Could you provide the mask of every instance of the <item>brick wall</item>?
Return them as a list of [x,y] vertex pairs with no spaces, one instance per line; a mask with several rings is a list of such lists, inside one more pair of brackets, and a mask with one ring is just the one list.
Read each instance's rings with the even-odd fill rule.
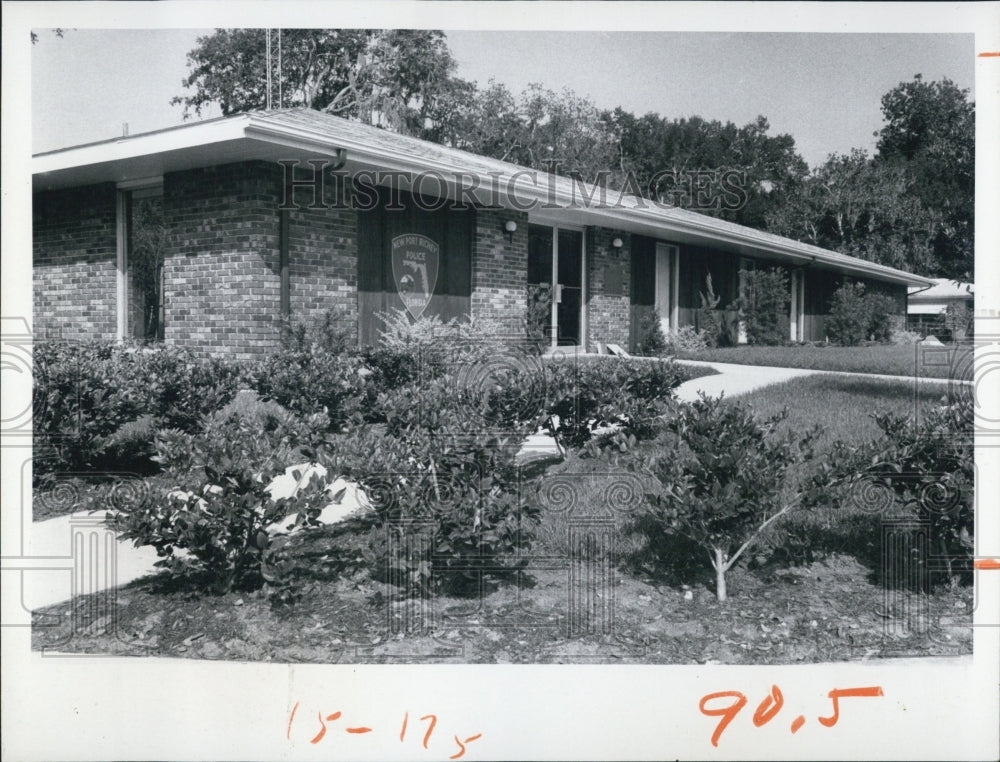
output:
[[38,338],[91,339],[113,340],[116,336],[117,324],[116,312],[117,276],[116,194],[114,183],[38,193],[33,197],[33,333]]
[[[526,213],[506,210],[480,209],[476,213],[476,227],[473,251],[472,275],[471,313],[474,318],[487,320],[495,324],[498,332],[519,337],[524,334],[524,317],[527,301],[527,266],[528,218]],[[509,220],[514,220],[518,226],[511,243],[507,242],[503,226]]]
[[[587,232],[587,349],[592,350],[595,343],[615,343],[627,349],[629,341],[630,317],[630,235],[606,228],[588,227]],[[623,247],[615,252],[611,243],[616,236],[623,240]]]
[[279,207],[282,175],[280,166],[261,162],[245,162],[167,174],[164,178],[164,219],[168,230],[166,255],[164,261],[165,337],[166,343],[187,346],[203,351],[246,357],[260,354],[277,345],[280,320]]
[[321,316],[329,309],[337,314],[339,323],[356,331],[358,312],[357,286],[358,282],[358,230],[357,213],[345,203],[337,205],[329,198],[327,207],[307,208],[310,199],[297,193],[295,199],[301,208],[289,211],[289,256],[290,304],[293,319],[310,319]]

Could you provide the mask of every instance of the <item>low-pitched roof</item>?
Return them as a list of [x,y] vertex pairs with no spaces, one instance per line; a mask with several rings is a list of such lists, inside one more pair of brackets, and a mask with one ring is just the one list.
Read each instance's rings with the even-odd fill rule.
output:
[[956,281],[945,278],[932,278],[933,285],[929,288],[923,289],[911,289],[910,299],[915,300],[931,302],[961,299],[969,299],[974,297],[974,284]]
[[737,253],[923,287],[934,284],[927,278],[684,209],[608,189],[603,197],[596,186],[355,122],[307,108],[245,113],[38,154],[34,158],[35,189],[39,190],[109,181],[124,182],[190,168],[254,159],[275,161],[285,159],[333,158],[338,150],[346,152],[348,170],[389,170],[408,174],[435,173],[442,177],[451,194],[457,194],[464,179],[479,179],[479,188],[468,191],[487,202],[514,209],[530,208],[529,219],[576,225],[597,225],[694,245],[714,246]]

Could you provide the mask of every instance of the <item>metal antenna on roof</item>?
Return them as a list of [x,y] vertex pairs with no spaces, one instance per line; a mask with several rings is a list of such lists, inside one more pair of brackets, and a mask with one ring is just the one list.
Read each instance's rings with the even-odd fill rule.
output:
[[280,27],[277,31],[278,55],[278,105],[279,111],[283,106],[282,73],[282,47],[281,30]]
[[266,35],[265,51],[266,61],[266,97],[265,95],[266,110],[271,110],[271,40],[270,29],[265,29]]

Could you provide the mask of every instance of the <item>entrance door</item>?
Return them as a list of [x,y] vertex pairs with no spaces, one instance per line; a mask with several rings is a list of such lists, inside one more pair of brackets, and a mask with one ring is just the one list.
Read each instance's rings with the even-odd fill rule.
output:
[[[545,337],[549,345],[582,346],[585,331],[583,313],[585,295],[583,284],[584,254],[583,231],[532,224],[529,228],[528,266],[528,283],[536,293],[529,296],[529,322],[539,324],[533,328],[537,334]],[[531,309],[536,303],[544,303],[546,299],[550,305],[547,316]]]
[[583,235],[581,231],[562,229],[558,229],[556,260],[557,266],[554,281],[557,285],[556,294],[556,321],[558,341],[559,345],[583,346],[581,311],[583,304],[583,275],[582,271],[583,255]]

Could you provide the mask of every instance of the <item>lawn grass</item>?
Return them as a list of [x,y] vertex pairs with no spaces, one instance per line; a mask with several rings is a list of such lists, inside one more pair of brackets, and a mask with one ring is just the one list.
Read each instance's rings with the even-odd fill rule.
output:
[[[797,379],[764,388],[740,397],[738,401],[750,406],[759,417],[768,417],[786,410],[787,416],[777,431],[805,431],[816,425],[821,426],[815,448],[821,461],[837,440],[859,445],[877,439],[881,434],[873,416],[878,412],[921,419],[932,409],[942,403],[942,388],[935,386],[915,386],[905,381],[817,375]],[[896,502],[885,507],[884,512],[873,512],[849,499],[836,504],[795,512],[777,522],[762,535],[756,558],[763,563],[807,563],[824,554],[835,553],[849,554],[876,575],[880,572],[882,519],[908,517],[908,509]],[[790,499],[797,488],[817,468],[815,461],[792,471],[785,492],[785,499]]]
[[901,345],[879,344],[875,345],[852,347],[812,345],[768,346],[745,345],[732,347],[722,347],[678,354],[679,359],[752,365],[796,368],[919,377],[952,378],[971,381],[972,367],[969,356],[972,350],[968,345],[949,345],[938,347],[924,347],[920,345]]
[[817,448],[823,451],[838,439],[858,443],[872,439],[880,433],[873,416],[877,413],[892,413],[896,415],[921,417],[933,407],[941,404],[946,391],[945,387],[934,385],[916,387],[906,380],[894,381],[885,379],[817,375],[794,379],[762,388],[738,398],[740,402],[749,405],[758,417],[770,417],[786,409],[788,417],[781,425],[780,430],[804,431],[818,424],[822,429]]

